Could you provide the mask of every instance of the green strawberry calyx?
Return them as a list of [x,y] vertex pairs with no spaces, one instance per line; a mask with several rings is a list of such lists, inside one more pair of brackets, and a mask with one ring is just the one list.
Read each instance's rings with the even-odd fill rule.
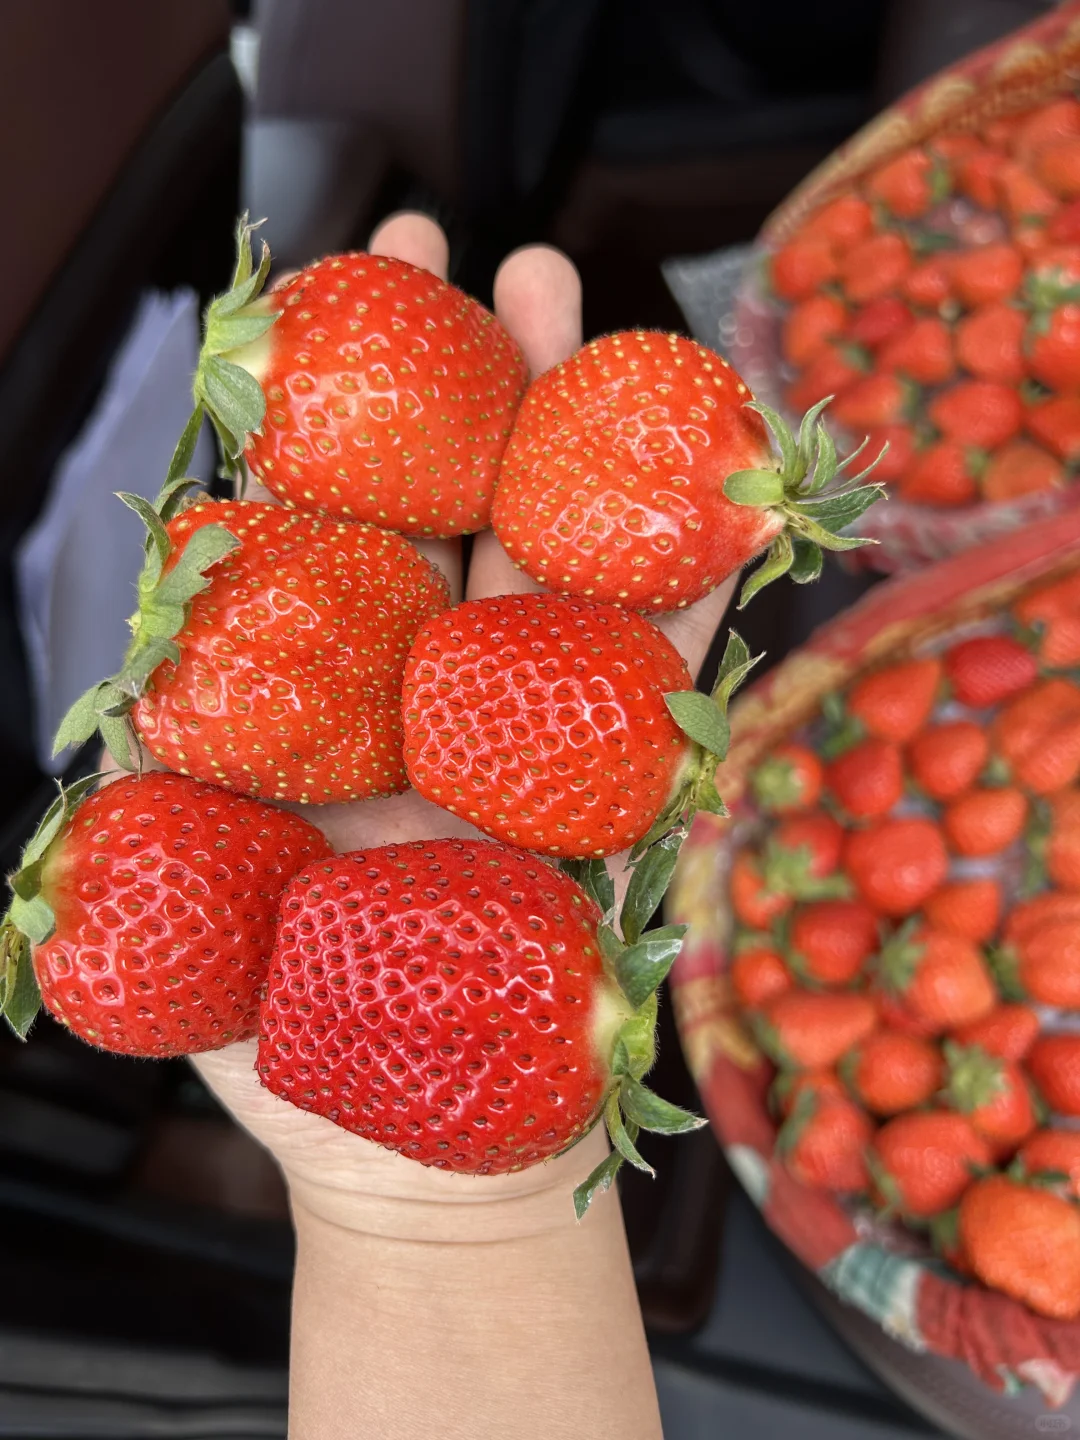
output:
[[845,551],[876,542],[869,537],[840,534],[886,493],[882,483],[863,484],[882,456],[886,446],[862,472],[834,483],[865,449],[869,437],[843,461],[838,460],[835,444],[820,416],[833,397],[828,397],[809,409],[802,419],[797,438],[780,414],[758,401],[746,402],[764,418],[779,452],[778,467],[736,471],[728,476],[723,486],[726,498],[734,504],[778,511],[785,524],[769,545],[763,560],[744,583],[738,604],[741,610],[763,587],[786,574],[797,584],[814,582],[821,574],[824,550]]
[[667,836],[634,868],[618,918],[617,931],[614,883],[604,861],[597,859],[565,859],[559,865],[598,905],[603,915],[597,933],[604,969],[616,989],[615,1026],[603,1039],[604,1058],[610,1061],[611,1082],[601,1112],[613,1150],[574,1191],[574,1205],[579,1221],[597,1195],[609,1189],[624,1161],[651,1175],[655,1173],[635,1145],[642,1130],[666,1135],[694,1131],[708,1122],[655,1094],[643,1082],[656,1057],[657,992],[680,951],[686,925],[670,925],[644,930],[660,903],[678,853],[678,840]]
[[925,950],[925,945],[914,937],[921,923],[918,917],[912,917],[899,928],[881,950],[877,968],[879,977],[885,989],[894,996],[903,996],[913,982]]
[[43,892],[43,872],[47,853],[85,796],[103,778],[98,773],[83,778],[66,787],[58,783],[58,794],[24,848],[18,868],[9,878],[11,897],[9,907],[0,924],[0,1012],[16,1036],[25,1039],[40,1009],[41,998],[32,963],[32,946],[46,943],[55,929],[55,915]]
[[221,449],[223,474],[230,475],[240,467],[248,435],[260,431],[265,415],[266,399],[260,382],[239,359],[252,357],[253,350],[264,338],[282,313],[263,292],[272,261],[268,245],[263,241],[257,268],[254,263],[251,236],[262,222],[250,223],[246,214],[239,219],[236,234],[237,256],[231,287],[211,302],[204,317],[204,336],[193,384],[196,416],[207,415],[213,424]]
[[948,1078],[942,1095],[948,1105],[962,1114],[969,1114],[990,1103],[1007,1090],[1007,1080],[1002,1060],[987,1053],[980,1045],[963,1046],[947,1039],[942,1047],[948,1070]]
[[751,779],[751,786],[758,808],[768,814],[798,806],[803,799],[803,787],[794,763],[783,755],[769,757],[756,768]]
[[186,476],[201,426],[201,412],[195,411],[176,449],[165,484],[153,504],[139,496],[123,493],[118,497],[139,515],[147,529],[143,566],[137,582],[138,609],[129,621],[132,637],[118,672],[86,690],[64,715],[54,741],[54,756],[73,744],[85,743],[98,730],[116,763],[129,771],[138,767],[138,747],[135,743],[129,714],[157,667],[164,661],[178,662],[181,654],[175,638],[187,623],[191,601],[211,584],[207,572],[240,543],[222,525],[210,524],[193,531],[178,555],[164,527],[185,505],[199,482]]

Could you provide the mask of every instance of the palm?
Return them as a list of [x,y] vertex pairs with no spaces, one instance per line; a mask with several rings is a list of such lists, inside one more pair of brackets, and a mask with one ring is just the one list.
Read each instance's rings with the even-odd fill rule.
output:
[[[289,1178],[294,1198],[333,1217],[348,1196],[359,1194],[438,1202],[490,1198],[492,1185],[503,1185],[502,1196],[543,1188],[547,1166],[494,1180],[477,1177],[453,1176],[415,1164],[278,1099],[260,1085],[256,1070],[256,1043],[252,1040],[198,1057],[195,1063],[204,1079],[237,1120],[273,1153]],[[496,309],[503,323],[520,344],[534,376],[567,356],[581,343],[580,287],[572,266],[556,251],[537,247],[513,254],[502,266],[495,287]],[[412,791],[398,796],[344,805],[302,808],[340,852],[399,842],[480,833]],[[453,599],[519,592],[538,588],[512,567],[491,531],[476,538],[467,586],[462,583],[460,547],[454,542],[430,542],[421,546],[447,575]],[[401,215],[387,222],[372,239],[372,252],[394,255],[445,275],[446,241],[434,223],[417,215]],[[690,610],[664,619],[663,627],[685,657],[693,673],[700,666],[732,592],[733,580]],[[618,889],[625,867],[618,857],[611,864]]]

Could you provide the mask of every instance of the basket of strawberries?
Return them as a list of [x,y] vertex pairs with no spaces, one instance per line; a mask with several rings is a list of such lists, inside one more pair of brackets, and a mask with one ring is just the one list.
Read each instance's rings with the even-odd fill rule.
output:
[[1073,480],[1080,457],[1080,104],[1075,73],[1080,50],[1080,5],[1072,3],[926,83],[864,129],[804,182],[767,223],[760,238],[760,262],[748,269],[736,305],[732,359],[760,397],[793,414],[831,395],[830,419],[852,448],[868,436],[866,456],[880,456],[875,478],[888,484],[891,498],[858,522],[859,530],[883,543],[859,552],[861,563],[890,571],[923,564],[1074,505],[1080,493]]
[[914,1348],[966,1361],[990,1385],[1027,1378],[1059,1401],[1080,1371],[1080,686],[1080,511],[879,586],[746,692],[732,707],[730,753],[715,777],[732,813],[698,817],[683,853],[668,908],[690,927],[673,975],[676,1012],[685,1050],[728,1157],[776,1232],[834,1291]]

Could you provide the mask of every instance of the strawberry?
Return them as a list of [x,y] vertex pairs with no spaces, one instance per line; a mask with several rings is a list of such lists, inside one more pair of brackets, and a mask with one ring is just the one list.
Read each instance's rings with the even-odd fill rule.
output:
[[1006,501],[1028,494],[1059,488],[1066,483],[1066,475],[1062,464],[1040,446],[1019,439],[1008,443],[993,454],[981,475],[980,482],[983,498],[990,502]]
[[1040,1026],[1038,1015],[1028,1006],[1017,1003],[1002,1003],[981,1019],[954,1028],[950,1036],[959,1046],[980,1048],[985,1054],[1014,1062],[1024,1060],[1039,1034]]
[[922,790],[933,799],[946,801],[961,795],[973,785],[989,759],[990,746],[986,732],[973,722],[961,720],[947,722],[927,728],[912,740],[908,756],[911,774]]
[[1032,376],[1053,391],[1075,390],[1080,384],[1080,304],[1061,304],[1052,309],[1036,313],[1029,326],[1025,348],[1027,367]]
[[793,987],[793,978],[779,953],[764,940],[749,940],[745,948],[740,948],[732,961],[730,972],[732,988],[741,1007],[747,1009],[758,1009]]
[[1044,861],[1047,875],[1053,884],[1067,890],[1080,891],[1080,790],[1067,790],[1047,798],[1050,812],[1050,828],[1045,847]]
[[914,147],[881,166],[871,174],[865,185],[867,197],[880,203],[896,218],[910,220],[919,219],[948,192],[948,174],[926,151]]
[[1022,161],[1027,161],[1048,145],[1066,138],[1080,136],[1080,102],[1069,96],[1050,101],[1025,114],[1011,137],[1010,147],[1014,155]]
[[837,297],[826,294],[815,294],[802,301],[791,310],[784,322],[781,343],[784,356],[793,365],[802,368],[831,340],[843,335],[847,325],[847,309]]
[[804,224],[801,232],[804,236],[829,242],[837,253],[842,253],[872,233],[874,229],[873,208],[859,196],[849,193],[838,197],[822,206],[809,217]]
[[282,890],[296,868],[331,854],[329,844],[313,826],[297,816],[183,776],[151,773],[120,780],[88,795],[95,776],[61,792],[23,854],[20,870],[12,879],[13,900],[0,932],[0,1001],[10,1025],[24,1036],[42,999],[52,1015],[84,1041],[115,1053],[162,1057],[206,1051],[254,1036]]
[[754,930],[768,930],[774,921],[790,909],[792,902],[791,895],[770,888],[764,876],[760,857],[744,849],[734,858],[730,878],[730,897],[734,913],[740,923]]
[[766,1053],[780,1065],[812,1070],[830,1068],[848,1050],[860,1042],[876,1028],[878,1016],[873,1000],[868,995],[848,993],[816,993],[795,989],[767,1003],[756,1023],[756,1035]]
[[942,131],[934,135],[928,142],[937,158],[948,163],[952,166],[957,162],[982,150],[982,145],[977,137],[967,132],[952,132]]
[[873,911],[859,901],[843,899],[813,901],[799,907],[791,914],[787,940],[789,965],[801,979],[828,986],[846,986],[859,975],[867,959],[876,951],[878,942],[878,921]]
[[604,1114],[616,1151],[575,1196],[580,1214],[598,1188],[609,1186],[622,1157],[646,1168],[633,1144],[640,1127],[683,1131],[703,1123],[652,1095],[640,1084],[654,1059],[655,986],[679,949],[677,940],[654,937],[625,950],[601,917],[601,906],[574,880],[535,857],[490,841],[431,840],[382,847],[333,858],[298,872],[285,891],[261,1020],[257,1066],[261,1081],[275,1094],[423,1164],[456,1172],[493,1174],[522,1169],[566,1149]]
[[871,1035],[840,1061],[840,1073],[859,1102],[875,1115],[888,1116],[918,1107],[930,1101],[940,1086],[944,1076],[944,1064],[937,1046],[921,1037],[892,1030],[880,1030]]
[[759,808],[767,814],[784,814],[808,809],[816,804],[822,789],[824,772],[822,764],[817,755],[806,746],[791,741],[776,747],[769,756],[754,772],[751,783],[755,800]]
[[923,309],[936,311],[952,297],[951,276],[951,266],[947,257],[934,255],[908,269],[899,283],[899,293],[910,303]]
[[897,372],[922,385],[937,385],[951,378],[955,369],[955,363],[952,332],[940,318],[924,317],[917,320],[907,331],[883,346],[878,356],[878,363],[882,370]]
[[801,301],[807,299],[835,277],[838,269],[832,241],[811,235],[800,234],[779,249],[769,262],[769,276],[774,293],[784,301]]
[[1011,161],[1005,161],[997,169],[994,180],[1000,206],[1008,217],[1016,224],[1030,224],[1035,221],[1044,221],[1055,213],[1059,207],[1059,200],[1050,190],[1022,166]]
[[1072,200],[1080,197],[1080,137],[1074,135],[1047,144],[1038,150],[1034,162],[1034,173],[1050,192],[1065,200]]
[[[767,547],[771,554],[743,588],[743,603],[765,583],[790,569],[796,558],[792,537],[798,537],[800,562],[795,573],[810,579],[818,546],[850,548],[851,538],[838,538],[827,527],[834,522],[847,525],[880,495],[880,487],[852,482],[831,496],[819,493],[838,473],[833,447],[811,411],[799,446],[779,416],[754,402],[746,385],[719,355],[683,337],[639,330],[599,338],[534,380],[518,413],[501,468],[492,524],[513,563],[547,588],[633,608],[665,611],[690,605]],[[779,461],[770,448],[770,428],[781,452]]]
[[1004,928],[1004,939],[1008,945],[1022,945],[1044,927],[1052,927],[1062,924],[1080,924],[1080,894],[1046,891],[1015,905],[1007,917]]
[[955,330],[955,345],[958,364],[970,374],[978,379],[1010,385],[1019,385],[1027,373],[1023,345],[1027,324],[1025,317],[1020,311],[1005,303],[987,303],[963,318]]
[[949,648],[945,653],[945,672],[955,698],[964,706],[971,706],[977,710],[998,704],[1027,689],[1038,677],[1038,665],[1027,646],[1006,635],[976,635]]
[[948,859],[940,829],[930,820],[920,817],[878,819],[865,829],[849,834],[844,853],[844,866],[863,898],[876,910],[884,915],[900,917],[910,914],[941,885],[948,868]]
[[984,877],[967,880],[960,880],[944,884],[924,902],[923,913],[927,923],[932,929],[959,936],[978,943],[984,943],[992,938],[998,927],[1002,902],[1000,886],[996,880]]
[[921,730],[932,710],[942,672],[937,659],[899,661],[870,673],[855,682],[847,695],[847,709],[865,728],[868,733],[897,744],[906,744]]
[[1038,1180],[1046,1174],[1065,1176],[1068,1193],[1080,1199],[1080,1132],[1074,1130],[1054,1129],[1039,1129],[1029,1136],[1020,1149],[1018,1159],[1025,1175]]
[[640,841],[672,802],[681,813],[682,792],[701,770],[703,755],[675,721],[664,697],[693,688],[689,670],[672,643],[650,622],[616,606],[534,593],[465,602],[429,621],[417,634],[405,665],[402,706],[405,759],[411,783],[422,795],[500,840],[557,856],[610,856]]
[[766,851],[765,874],[772,887],[803,898],[814,898],[819,894],[837,893],[837,873],[844,842],[844,829],[833,817],[821,809],[785,817],[772,833]]
[[1080,924],[1074,919],[1063,919],[1056,922],[1048,920],[1022,936],[1010,941],[998,960],[1010,988],[1034,1002],[1066,1009],[1080,1009]]
[[904,783],[902,758],[898,746],[872,736],[857,743],[832,762],[826,772],[826,783],[838,805],[850,816],[857,819],[873,818],[889,811],[902,796]]
[[1043,401],[1028,405],[1024,411],[1024,426],[1029,435],[1052,453],[1067,463],[1080,459],[1080,395],[1054,395]]
[[1055,246],[1074,246],[1080,243],[1080,198],[1064,204],[1049,221],[1046,228],[1046,238],[1048,243]]
[[1053,617],[1045,623],[1037,640],[1037,648],[1041,659],[1048,666],[1055,668],[1073,668],[1080,664],[1080,613]]
[[915,456],[915,437],[911,426],[907,424],[890,424],[871,427],[867,432],[865,454],[873,465],[873,471],[876,481],[885,485],[899,480],[907,471]]
[[909,401],[909,388],[895,375],[881,371],[876,371],[850,384],[834,403],[831,414],[833,419],[854,433],[861,433],[870,428],[903,421]]
[[786,398],[791,409],[801,412],[844,392],[864,375],[869,367],[869,360],[862,348],[845,341],[826,341],[813,356],[794,383],[788,387]]
[[234,290],[211,304],[195,387],[196,399],[212,415],[228,460],[243,454],[256,477],[288,504],[415,535],[455,536],[487,527],[498,468],[526,381],[525,363],[518,347],[494,316],[462,291],[405,261],[357,253],[328,256],[306,267],[269,295],[259,296],[270,257],[251,275],[250,227],[242,226]]
[[781,1117],[786,1118],[791,1115],[802,1096],[808,1095],[823,1101],[831,1099],[849,1100],[850,1096],[842,1081],[832,1069],[806,1070],[781,1070],[770,1088],[769,1100],[772,1107]]
[[1015,390],[1005,385],[983,380],[962,380],[939,394],[931,401],[928,410],[930,420],[948,438],[963,444],[985,449],[993,449],[1013,438],[1020,429],[1023,417],[1021,402]]
[[1080,1116],[1080,1035],[1064,1034],[1046,1034],[1040,1036],[1032,1046],[1026,1058],[1026,1068],[1046,1103],[1052,1111],[1069,1116]]
[[988,211],[996,211],[998,203],[997,175],[1005,162],[1002,156],[991,149],[979,149],[960,158],[953,167],[954,178],[958,190],[977,205]]
[[904,499],[910,502],[948,507],[972,503],[978,497],[977,468],[972,464],[975,453],[972,448],[951,440],[941,440],[928,446],[916,454],[911,465],[900,480],[900,490]]
[[992,978],[980,951],[972,942],[958,936],[932,930],[926,926],[909,921],[882,950],[879,970],[880,980],[886,991],[901,997],[908,1011],[940,1032],[977,1020],[989,1014],[998,1002]]
[[1080,716],[1070,715],[1048,725],[1037,743],[1025,754],[1015,760],[1013,768],[1014,779],[1038,795],[1046,795],[1074,782],[1080,774]]
[[900,337],[913,326],[915,318],[909,306],[896,297],[887,295],[873,300],[862,306],[853,314],[847,333],[849,341],[872,351]]
[[1014,612],[1021,623],[1028,626],[1080,612],[1080,569],[1064,578],[1032,589],[1014,603]]
[[895,293],[912,267],[912,256],[909,242],[896,232],[883,232],[871,236],[853,245],[839,261],[839,283],[848,301],[854,304],[863,304],[884,295]]
[[991,728],[991,739],[997,752],[1010,766],[1014,780],[1039,794],[1047,794],[1070,783],[1080,771],[1080,689],[1065,680],[1054,678],[1042,681],[1011,701],[996,715]]
[[153,754],[174,769],[248,794],[320,804],[390,794],[407,788],[398,705],[405,656],[417,628],[448,605],[447,582],[410,542],[385,530],[247,501],[199,503],[163,521],[145,502],[137,501],[151,531],[131,644],[119,675],[89,690],[66,715],[56,739],[57,751],[100,730],[118,762],[131,767],[125,722],[116,715],[129,708],[137,732]]
[[867,1188],[869,1179],[864,1156],[865,1149],[873,1134],[873,1124],[863,1110],[848,1098],[825,1098],[803,1092],[777,1135],[776,1148],[791,1175],[802,1185],[842,1193],[859,1193]]
[[961,1246],[976,1275],[986,1284],[1022,1302],[1037,1313],[1066,1321],[1080,1316],[1080,1210],[1068,1200],[1038,1186],[1021,1184],[1002,1174],[983,1178],[971,1186],[961,1200],[959,1220]]
[[974,788],[948,804],[941,819],[941,825],[948,845],[954,853],[972,858],[997,854],[1017,841],[1023,833],[1028,813],[1028,802],[1023,792],[1012,786]]
[[953,292],[964,306],[973,310],[979,307],[1010,299],[1019,288],[1025,269],[1024,258],[1015,247],[1006,243],[997,243],[959,251],[951,258],[950,269]]
[[1038,1123],[1030,1089],[1016,1062],[990,1055],[979,1046],[962,1046],[947,1040],[943,1046],[948,1072],[943,1098],[949,1106],[967,1117],[975,1129],[987,1142],[995,1159],[1000,1161],[1010,1155],[1035,1129]]
[[978,1169],[987,1167],[991,1161],[990,1149],[964,1116],[942,1111],[912,1112],[892,1118],[878,1130],[870,1148],[870,1167],[879,1196],[889,1209],[909,1218],[928,1219],[953,1207],[971,1184]]

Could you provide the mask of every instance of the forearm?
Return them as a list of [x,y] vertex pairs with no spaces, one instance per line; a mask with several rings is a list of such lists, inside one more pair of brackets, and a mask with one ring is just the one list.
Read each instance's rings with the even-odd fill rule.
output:
[[[389,1235],[344,1228],[296,1203],[298,1256],[294,1295],[290,1438],[296,1440],[521,1440],[617,1436],[622,1440],[658,1440],[661,1428],[617,1197],[600,1196],[581,1225],[575,1221],[569,1188],[561,1183],[531,1200],[524,1224],[505,1213],[486,1216],[482,1205],[465,1206],[456,1219],[438,1221],[438,1238],[422,1239],[425,1221],[418,1213],[413,1235]],[[592,1136],[580,1149],[595,1149]]]

